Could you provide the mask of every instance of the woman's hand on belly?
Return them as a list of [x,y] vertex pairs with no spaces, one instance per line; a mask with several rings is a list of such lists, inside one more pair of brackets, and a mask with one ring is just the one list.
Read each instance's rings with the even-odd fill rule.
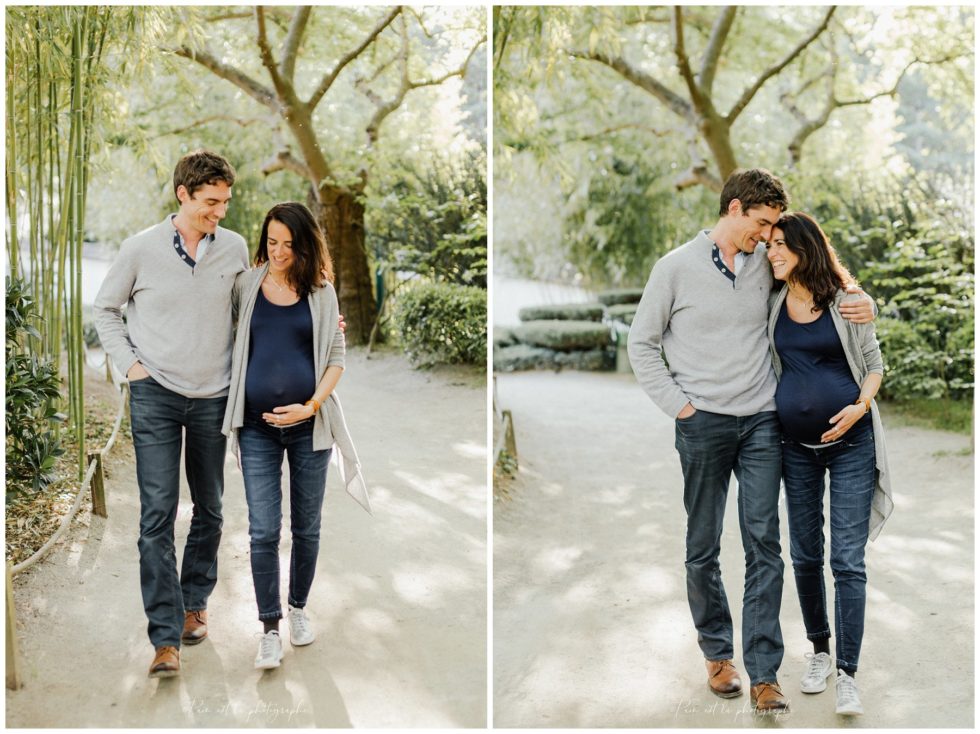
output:
[[849,405],[830,418],[830,423],[836,425],[821,435],[821,443],[826,443],[839,440],[859,420],[863,417],[866,411],[863,404]]
[[273,426],[280,427],[286,426],[303,421],[311,417],[315,412],[312,406],[295,403],[290,405],[274,407],[272,412],[262,414],[262,418],[269,424]]

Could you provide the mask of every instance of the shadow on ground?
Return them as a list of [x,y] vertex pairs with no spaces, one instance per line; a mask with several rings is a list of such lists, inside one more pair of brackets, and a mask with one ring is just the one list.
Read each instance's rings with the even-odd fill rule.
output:
[[[724,701],[708,692],[701,655],[687,605],[684,572],[685,511],[672,422],[651,403],[629,375],[583,373],[498,375],[500,406],[513,412],[521,468],[507,498],[494,502],[494,725],[504,727],[835,727],[848,724],[834,714],[834,690],[808,697],[797,690],[806,652],[811,649],[805,639],[788,552],[785,509],[781,504],[782,547],[786,566],[781,619],[786,652],[779,679],[791,699],[791,713],[775,719],[753,716],[746,696]],[[897,510],[868,552],[869,589],[865,640],[858,679],[866,714],[849,725],[860,727],[973,727],[974,566],[973,561],[973,455],[954,455],[971,445],[969,437],[911,428],[887,430]],[[732,483],[723,538],[722,571],[735,622],[736,663],[742,670],[740,621],[744,566]]]
[[[225,524],[219,559],[219,583],[209,603],[209,640],[182,650],[182,674],[175,679],[151,680],[145,674],[152,657],[139,591],[137,552],[138,500],[131,443],[123,442],[110,461],[108,520],[94,518],[40,565],[17,580],[16,595],[25,687],[6,696],[8,727],[483,727],[486,723],[486,385],[467,371],[412,371],[402,357],[389,354],[367,361],[362,351],[352,350],[339,391],[372,495],[373,519],[343,493],[335,464],[329,470],[317,576],[308,606],[319,635],[310,647],[291,648],[284,624],[285,656],[281,668],[263,673],[252,667],[260,632],[250,575],[246,512],[241,474],[232,455],[226,461]],[[186,536],[191,506],[185,486],[178,521],[178,550]],[[290,541],[285,533],[280,548],[283,569],[288,569]]]

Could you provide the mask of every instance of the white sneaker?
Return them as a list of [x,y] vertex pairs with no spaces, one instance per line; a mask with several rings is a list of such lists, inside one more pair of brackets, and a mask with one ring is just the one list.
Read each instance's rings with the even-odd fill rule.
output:
[[283,646],[279,633],[273,629],[261,636],[258,653],[255,659],[255,663],[254,668],[263,670],[266,669],[271,669],[279,667],[283,656]]
[[311,644],[316,638],[312,625],[303,608],[294,608],[290,606],[288,609],[288,620],[290,632],[290,641],[293,646],[302,646]]
[[863,709],[859,697],[856,682],[853,677],[849,676],[842,670],[838,670],[838,675],[836,683],[837,702],[836,707],[836,713],[842,715],[850,715],[850,716],[863,714]]
[[806,670],[801,680],[801,691],[805,693],[816,693],[823,692],[827,687],[826,681],[833,669],[831,658],[829,653],[806,653],[808,662]]

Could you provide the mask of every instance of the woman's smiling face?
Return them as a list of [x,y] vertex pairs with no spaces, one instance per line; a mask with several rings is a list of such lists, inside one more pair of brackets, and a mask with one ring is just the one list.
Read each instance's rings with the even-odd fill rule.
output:
[[768,244],[767,256],[773,269],[773,274],[776,279],[784,281],[788,280],[799,261],[799,257],[789,249],[785,242],[783,230],[773,227]]

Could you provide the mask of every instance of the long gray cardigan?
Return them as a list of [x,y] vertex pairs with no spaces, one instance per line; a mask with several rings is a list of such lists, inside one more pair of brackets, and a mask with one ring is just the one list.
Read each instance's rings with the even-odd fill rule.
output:
[[[855,382],[860,386],[871,372],[883,373],[883,363],[873,323],[856,324],[842,317],[838,308],[845,297],[860,298],[859,294],[848,294],[840,289],[830,309],[831,317],[839,337]],[[894,507],[891,496],[890,473],[888,468],[883,427],[876,402],[872,399],[871,406],[877,475],[875,491],[872,501],[869,536],[872,541],[877,537]],[[781,307],[789,288],[785,285],[773,298],[769,313],[768,330],[773,367],[778,380],[781,376],[781,363],[774,345],[774,331]]]
[[[250,337],[249,325],[262,281],[269,269],[269,262],[257,268],[240,273],[236,278],[232,300],[233,318],[238,327],[232,357],[231,381],[222,432],[231,439],[233,451],[238,455],[238,431],[244,423],[246,371]],[[314,418],[313,450],[336,449],[342,480],[349,495],[371,514],[370,502],[357,455],[345,421],[340,400],[335,389],[323,403]],[[308,297],[312,316],[313,332],[314,372],[322,377],[328,366],[344,366],[344,338],[338,326],[339,306],[334,287],[328,283],[312,292]]]

